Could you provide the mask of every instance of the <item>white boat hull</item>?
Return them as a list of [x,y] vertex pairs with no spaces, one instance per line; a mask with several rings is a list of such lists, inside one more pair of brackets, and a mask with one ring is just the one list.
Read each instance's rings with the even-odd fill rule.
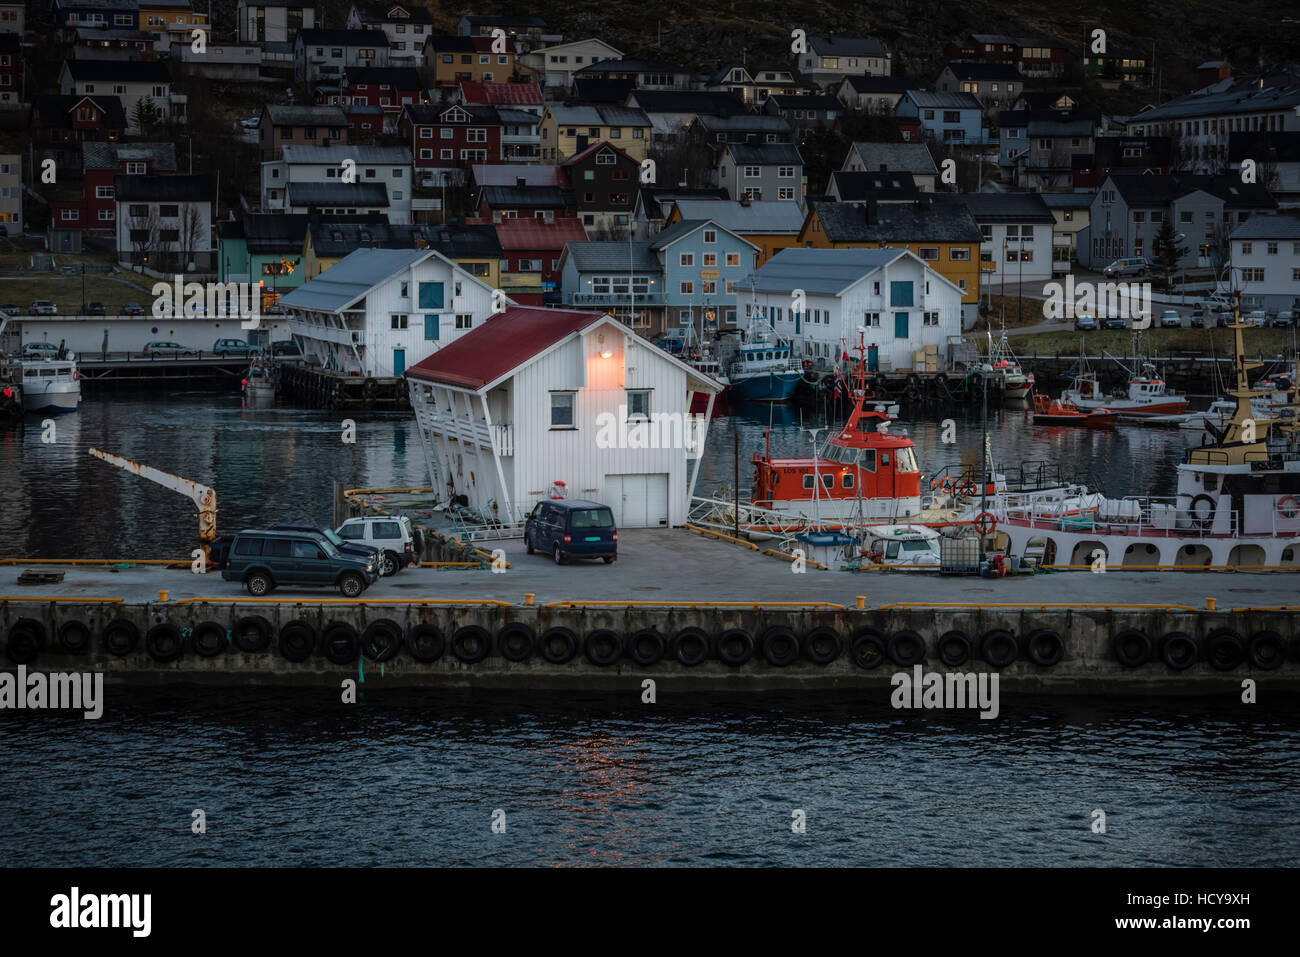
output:
[[48,383],[43,389],[40,384],[32,385],[30,380],[24,380],[22,394],[24,410],[31,413],[48,412],[55,413],[72,412],[78,408],[81,395],[79,382],[67,384],[61,383]]

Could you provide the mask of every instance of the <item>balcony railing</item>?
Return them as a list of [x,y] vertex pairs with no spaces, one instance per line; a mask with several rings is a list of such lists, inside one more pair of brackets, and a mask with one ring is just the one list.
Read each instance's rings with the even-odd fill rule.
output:
[[661,305],[665,303],[665,298],[662,292],[656,291],[645,293],[628,294],[624,293],[571,293],[564,299],[568,304],[575,305]]

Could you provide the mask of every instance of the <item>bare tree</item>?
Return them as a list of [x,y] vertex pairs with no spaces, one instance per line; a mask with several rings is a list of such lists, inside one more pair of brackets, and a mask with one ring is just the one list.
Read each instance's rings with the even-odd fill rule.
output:
[[[130,215],[127,220],[128,236],[133,252],[134,265],[142,267],[148,261],[149,255],[157,249],[159,242],[159,233],[160,219],[157,207],[151,204],[144,204],[145,215]],[[132,209],[137,208],[133,204]]]
[[[181,214],[180,237],[185,259],[184,265],[188,267],[194,264],[194,255],[201,243],[205,239],[203,218],[198,207],[192,203],[186,203],[183,208]],[[208,243],[203,243],[205,250]]]

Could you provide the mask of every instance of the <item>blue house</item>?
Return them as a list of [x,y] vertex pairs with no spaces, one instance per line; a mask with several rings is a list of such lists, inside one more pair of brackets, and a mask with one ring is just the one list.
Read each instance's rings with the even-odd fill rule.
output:
[[559,260],[563,306],[602,311],[612,315],[631,328],[648,336],[659,336],[665,329],[665,288],[662,264],[648,242],[587,241],[566,243]]
[[938,143],[982,145],[987,142],[987,132],[982,123],[982,109],[978,100],[971,93],[953,92],[927,92],[909,89],[899,103],[895,114],[901,119],[912,119],[918,123],[923,135],[930,134]]
[[759,247],[712,220],[687,220],[683,219],[657,234],[647,243],[663,267],[667,326],[690,326],[706,332],[736,327],[738,283],[755,270],[760,252]]

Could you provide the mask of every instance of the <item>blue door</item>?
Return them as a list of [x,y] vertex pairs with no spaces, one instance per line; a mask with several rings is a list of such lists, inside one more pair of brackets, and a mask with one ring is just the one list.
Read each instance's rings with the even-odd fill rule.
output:
[[395,376],[399,376],[403,374],[405,367],[405,349],[394,349],[393,367]]
[[909,338],[908,319],[908,312],[899,312],[895,314],[895,334],[896,338]]

